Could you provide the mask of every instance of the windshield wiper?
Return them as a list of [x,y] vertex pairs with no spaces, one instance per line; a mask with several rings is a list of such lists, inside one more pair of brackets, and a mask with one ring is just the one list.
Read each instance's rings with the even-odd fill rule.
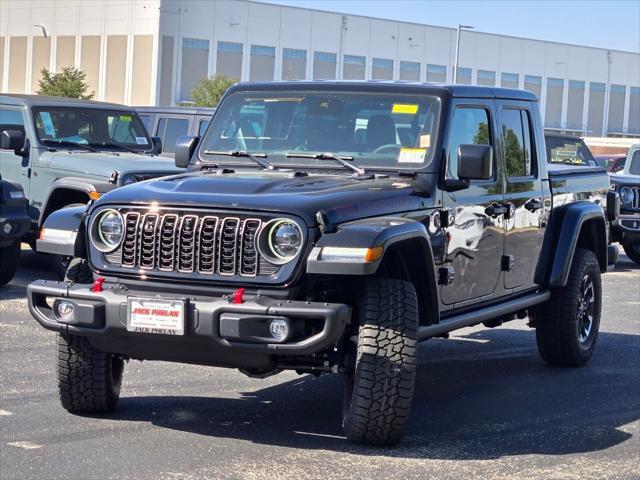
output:
[[287,153],[284,157],[291,158],[308,158],[320,160],[331,160],[335,161],[339,163],[346,168],[351,170],[359,176],[363,175],[367,172],[362,168],[348,162],[353,161],[353,157],[349,156],[337,156],[332,153],[306,154],[292,152],[294,153]]
[[78,147],[92,152],[96,152],[96,150],[87,144],[83,144],[70,141],[63,140],[49,139],[42,139],[41,142],[48,145],[70,146]]
[[204,153],[208,155],[222,155],[236,157],[244,157],[250,159],[267,170],[277,170],[277,168],[265,160],[263,159],[268,157],[263,153],[253,153],[246,151],[234,150],[236,151],[217,151],[205,150]]
[[120,144],[112,142],[92,142],[88,144],[94,147],[102,147],[117,148],[133,153],[138,154],[142,154],[142,152]]

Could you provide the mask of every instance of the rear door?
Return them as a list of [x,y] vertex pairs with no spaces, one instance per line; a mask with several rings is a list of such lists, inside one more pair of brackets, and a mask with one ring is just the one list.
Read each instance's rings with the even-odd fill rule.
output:
[[[447,246],[444,266],[454,274],[453,280],[441,287],[441,300],[446,305],[464,306],[465,303],[476,303],[484,297],[495,295],[498,288],[501,274],[500,263],[504,248],[504,232],[503,219],[500,214],[493,214],[491,209],[502,204],[504,199],[502,169],[498,164],[499,156],[494,154],[493,179],[485,181],[471,181],[469,188],[453,192],[443,192],[443,207],[453,214],[455,220],[446,230]],[[448,136],[447,157],[447,178],[457,179],[457,147],[462,144],[489,144],[496,148],[496,125],[493,113],[493,101],[489,99],[460,99],[453,102]]]
[[508,209],[504,222],[505,234],[505,254],[503,259],[504,279],[504,289],[526,288],[533,285],[533,277],[537,261],[541,251],[544,232],[544,202],[543,187],[538,167],[538,151],[545,146],[536,144],[534,125],[534,114],[531,103],[506,100],[496,101],[499,111],[500,133],[499,137],[502,153],[505,160],[505,205]]

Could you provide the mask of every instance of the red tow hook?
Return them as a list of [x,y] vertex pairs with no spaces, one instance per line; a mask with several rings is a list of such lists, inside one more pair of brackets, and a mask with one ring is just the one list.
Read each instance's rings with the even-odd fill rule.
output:
[[98,277],[94,282],[91,288],[89,289],[93,292],[101,292],[104,290],[103,289],[102,285],[105,279],[101,277]]
[[244,299],[243,297],[245,290],[244,288],[238,288],[233,294],[232,298],[231,303],[236,304],[240,304],[244,303]]

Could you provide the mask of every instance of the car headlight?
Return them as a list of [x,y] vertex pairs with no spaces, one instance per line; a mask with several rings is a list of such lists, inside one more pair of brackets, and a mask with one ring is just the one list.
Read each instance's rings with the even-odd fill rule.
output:
[[95,220],[92,222],[91,235],[94,246],[99,250],[103,252],[110,252],[116,249],[122,241],[124,233],[124,224],[122,216],[118,211],[112,209],[108,209],[99,213]]
[[259,235],[257,246],[261,255],[270,262],[276,264],[282,264],[287,263],[294,259],[302,249],[303,237],[302,231],[297,223],[289,219],[279,218],[267,222],[262,228]]
[[628,187],[622,187],[620,190],[620,197],[622,202],[626,204],[629,204],[633,202],[634,197],[634,193],[632,189]]

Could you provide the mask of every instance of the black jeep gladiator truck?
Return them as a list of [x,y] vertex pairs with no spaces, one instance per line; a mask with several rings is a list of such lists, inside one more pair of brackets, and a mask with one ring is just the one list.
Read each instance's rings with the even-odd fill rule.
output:
[[58,233],[37,245],[43,251],[74,256],[65,282],[36,281],[28,287],[29,311],[42,326],[58,333],[58,383],[62,406],[72,412],[107,412],[115,408],[120,392],[125,359],[159,360],[235,368],[259,379],[288,369],[303,374],[339,373],[344,377],[343,427],[348,440],[385,446],[399,442],[408,419],[416,373],[416,343],[482,322],[487,328],[528,315],[542,358],[551,365],[583,366],[594,352],[601,316],[601,276],[608,264],[608,217],[616,212],[603,207],[610,183],[602,169],[548,171],[542,126],[535,95],[528,92],[497,88],[389,82],[320,82],[240,83],[227,91],[203,137],[181,137],[174,157],[178,166],[188,166],[187,173],[124,187],[104,195],[87,209],[67,209],[51,214],[44,227]]

